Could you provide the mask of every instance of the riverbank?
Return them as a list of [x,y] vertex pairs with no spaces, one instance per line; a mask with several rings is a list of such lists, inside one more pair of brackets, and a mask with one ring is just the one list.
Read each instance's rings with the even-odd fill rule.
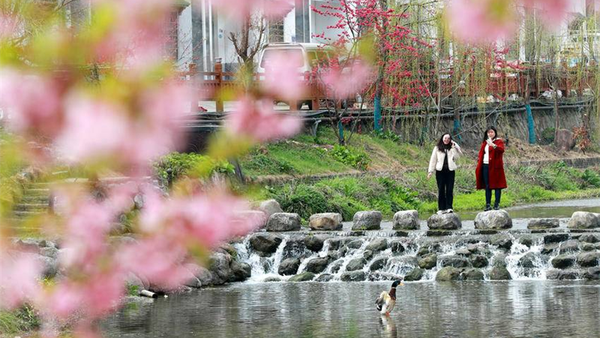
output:
[[[382,211],[386,218],[390,219],[397,210],[415,209],[425,213],[437,210],[436,194],[437,190],[435,179],[426,179],[426,169],[434,143],[421,145],[400,142],[393,134],[354,134],[346,146],[339,146],[335,135],[330,128],[322,127],[316,136],[303,134],[291,139],[257,148],[240,160],[240,165],[245,176],[253,183],[252,188],[242,190],[249,193],[254,200],[275,199],[280,203],[284,211],[298,213],[305,220],[312,214],[322,212],[339,212],[345,220],[350,220],[356,211],[373,209]],[[509,140],[505,155],[506,171],[509,188],[503,191],[501,207],[507,207],[529,203],[553,200],[600,197],[600,153],[593,151],[556,151],[552,145],[531,145],[514,138]],[[455,187],[454,209],[458,211],[472,211],[484,209],[484,192],[475,190],[475,177],[474,172],[477,155],[476,147],[463,145],[464,156],[459,159]]]

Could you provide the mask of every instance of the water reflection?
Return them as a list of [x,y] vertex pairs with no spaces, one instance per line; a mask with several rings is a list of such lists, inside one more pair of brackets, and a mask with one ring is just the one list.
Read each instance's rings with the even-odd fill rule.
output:
[[530,281],[512,282],[408,283],[398,289],[398,302],[390,317],[383,317],[375,310],[374,301],[380,291],[387,288],[387,283],[273,283],[239,284],[224,288],[206,289],[191,293],[157,300],[152,304],[147,302],[135,303],[102,324],[108,337],[385,337],[600,337],[600,284],[585,282]]

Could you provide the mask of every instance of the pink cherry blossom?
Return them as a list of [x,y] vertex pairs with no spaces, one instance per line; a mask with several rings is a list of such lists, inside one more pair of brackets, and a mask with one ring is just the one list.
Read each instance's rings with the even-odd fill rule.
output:
[[271,100],[254,100],[246,95],[237,102],[233,112],[229,115],[225,123],[226,130],[233,135],[238,135],[250,138],[258,142],[262,142],[289,137],[299,132],[302,127],[302,123],[300,119],[294,116],[286,115],[275,111]]
[[264,80],[262,83],[264,90],[277,98],[294,100],[299,99],[305,94],[307,90],[305,82],[303,80],[303,75],[298,70],[297,65],[301,65],[305,62],[300,55],[295,53],[276,53],[266,60]]
[[322,82],[326,85],[328,90],[331,91],[333,96],[339,99],[343,99],[357,94],[362,91],[372,78],[373,73],[370,67],[363,61],[357,61],[352,63],[349,67],[343,68],[337,64],[333,64],[326,70],[322,76]]
[[[281,17],[290,12],[291,9],[294,8],[294,0],[217,0],[212,3],[216,8],[223,11],[233,19],[236,20],[242,20],[246,19],[251,15],[255,13],[261,13],[268,18],[274,18]],[[195,0],[195,8],[202,9],[202,2],[198,0]]]
[[554,29],[560,27],[560,23],[564,21],[568,13],[569,0],[521,0],[526,8],[531,8],[537,10],[547,28]]
[[40,291],[39,281],[42,271],[42,264],[34,254],[30,254],[18,253],[11,255],[5,252],[0,252],[0,308],[13,309],[19,306],[25,301],[30,300],[38,295]]
[[60,127],[62,119],[60,115],[61,101],[61,94],[58,84],[49,78],[38,75],[34,75],[21,72],[14,69],[6,68],[0,71],[0,106],[6,115],[9,115],[10,126],[15,130],[19,132],[30,132],[34,134],[49,136],[54,135]]
[[[448,5],[446,14],[452,31],[458,39],[468,43],[472,43],[493,42],[497,40],[511,37],[518,27],[516,19],[517,14],[514,9],[512,1],[498,0],[453,0],[448,2]],[[499,1],[503,2],[499,5]]]
[[12,16],[0,14],[0,39],[8,39],[13,37],[19,32],[20,28],[20,23],[18,19]]

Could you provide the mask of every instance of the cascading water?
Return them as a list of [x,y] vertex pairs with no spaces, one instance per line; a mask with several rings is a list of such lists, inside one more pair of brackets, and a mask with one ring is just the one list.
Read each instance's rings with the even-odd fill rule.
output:
[[[262,234],[262,236],[273,236],[281,238],[281,242],[275,251],[269,254],[260,252],[253,248],[248,237],[236,246],[240,260],[250,265],[252,269],[251,281],[257,282],[268,281],[284,281],[295,275],[309,272],[315,274],[314,281],[388,280],[416,275],[418,280],[427,281],[434,280],[438,272],[445,267],[457,268],[460,274],[475,270],[486,279],[492,279],[492,270],[499,266],[507,270],[511,279],[522,280],[542,280],[547,278],[547,272],[553,268],[551,262],[561,251],[558,243],[550,244],[544,243],[544,234],[515,233],[505,232],[494,235],[483,235],[476,233],[462,233],[449,236],[431,237],[422,231],[413,231],[406,237],[396,237],[393,232],[364,232],[359,234],[347,232],[312,234]],[[280,264],[287,259],[297,259],[297,269],[280,275]],[[319,250],[310,250],[305,242],[310,238],[322,240]]]

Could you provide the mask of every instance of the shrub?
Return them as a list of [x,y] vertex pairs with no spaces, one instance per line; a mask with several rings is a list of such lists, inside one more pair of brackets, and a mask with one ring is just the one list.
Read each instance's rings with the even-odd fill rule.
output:
[[581,183],[582,188],[591,187],[600,187],[600,175],[592,170],[586,169],[582,174],[581,178],[583,182]]
[[543,144],[550,144],[554,142],[555,136],[555,128],[553,127],[548,127],[550,128],[545,128],[542,132],[541,136],[541,140]]
[[154,164],[154,169],[162,184],[166,186],[171,186],[174,181],[186,175],[192,171],[200,171],[208,175],[215,173],[230,174],[234,174],[234,166],[225,161],[216,162],[208,157],[194,153],[179,153],[175,152],[165,156]]
[[259,172],[262,174],[292,174],[296,172],[295,168],[288,162],[284,160],[276,159],[265,154],[261,153],[253,153],[243,168],[253,171]]
[[340,162],[361,170],[366,170],[370,161],[370,160],[366,154],[357,150],[353,148],[348,147],[339,145],[335,145],[332,149],[331,154],[336,160]]

